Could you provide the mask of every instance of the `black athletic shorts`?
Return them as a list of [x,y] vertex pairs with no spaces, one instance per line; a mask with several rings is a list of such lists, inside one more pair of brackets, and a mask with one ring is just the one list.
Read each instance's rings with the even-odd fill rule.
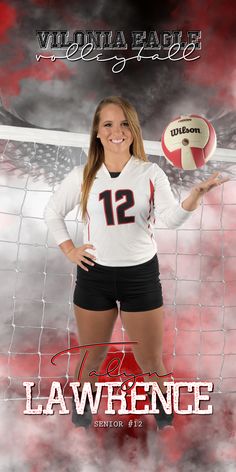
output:
[[74,293],[73,301],[75,305],[85,309],[99,311],[107,310],[117,306],[116,300],[120,302],[120,309],[129,312],[151,310],[159,307],[163,305],[162,290],[159,278],[159,266],[156,254],[153,258],[144,263],[133,266],[113,267],[101,265],[97,263],[93,266],[84,263],[89,270],[88,272],[77,265],[77,278]]

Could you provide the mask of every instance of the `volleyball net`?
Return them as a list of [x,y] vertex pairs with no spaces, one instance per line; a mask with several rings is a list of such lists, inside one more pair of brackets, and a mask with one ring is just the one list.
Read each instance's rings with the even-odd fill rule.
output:
[[[34,394],[36,398],[48,397],[48,385],[54,380],[60,381],[66,395],[68,384],[74,380],[76,356],[68,352],[57,360],[56,365],[52,365],[51,358],[58,352],[69,349],[78,344],[72,301],[76,270],[56,246],[43,220],[44,209],[51,194],[63,178],[74,166],[85,163],[89,140],[89,136],[85,134],[7,126],[0,126],[0,303],[1,307],[0,330],[0,400],[25,399],[24,381],[35,382]],[[214,393],[236,392],[236,374],[235,370],[236,352],[236,220],[235,216],[236,200],[235,184],[236,174],[236,151],[217,148],[213,158],[202,168],[192,171],[183,171],[172,167],[163,156],[160,141],[143,141],[150,160],[159,164],[167,174],[177,198],[182,200],[194,183],[206,178],[216,170],[230,177],[230,181],[206,194],[199,209],[177,230],[167,229],[158,222],[155,228],[165,307],[164,361],[168,370],[173,372],[175,380],[214,382]],[[119,317],[113,333],[109,355],[119,352],[123,360],[133,354],[126,347],[127,337]],[[72,238],[76,244],[82,244],[82,224],[78,217],[78,207],[66,216],[66,223]],[[124,342],[123,346],[115,347],[115,342]]]

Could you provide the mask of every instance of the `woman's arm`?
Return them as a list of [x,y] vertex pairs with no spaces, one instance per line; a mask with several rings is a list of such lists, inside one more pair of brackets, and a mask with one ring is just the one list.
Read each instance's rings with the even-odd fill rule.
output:
[[89,269],[83,264],[85,263],[89,265],[94,265],[93,260],[97,258],[91,253],[86,250],[89,249],[95,249],[92,244],[85,244],[79,247],[75,247],[67,229],[65,221],[65,217],[70,211],[74,209],[76,205],[80,203],[80,198],[83,175],[83,167],[75,167],[62,182],[50,199],[45,209],[44,215],[45,217],[45,221],[57,244],[65,255],[71,262],[76,264],[86,271]]
[[[83,175],[83,168],[80,166],[73,169],[61,183],[56,191],[51,197],[45,209],[44,213],[45,221],[58,246],[59,245],[64,242],[71,241],[70,246],[73,244],[65,223],[65,216],[78,205],[80,201],[81,187]],[[69,248],[68,243],[67,243],[65,248]]]
[[223,179],[219,177],[219,172],[215,173],[208,179],[194,186],[189,195],[181,204],[175,198],[172,192],[169,181],[165,173],[159,166],[155,165],[156,173],[154,187],[154,214],[157,220],[160,218],[168,228],[174,229],[180,226],[188,219],[192,212],[198,207],[202,197],[204,194],[217,186],[229,180],[228,178]]
[[65,255],[68,256],[75,247],[73,241],[70,239],[65,241],[60,244],[59,245],[60,248]]
[[191,212],[181,206],[181,204],[177,201],[172,192],[168,178],[164,171],[156,164],[153,164],[154,178],[154,208],[155,226],[159,219],[164,223],[167,228],[174,229],[178,227],[184,223],[188,219],[191,214]]

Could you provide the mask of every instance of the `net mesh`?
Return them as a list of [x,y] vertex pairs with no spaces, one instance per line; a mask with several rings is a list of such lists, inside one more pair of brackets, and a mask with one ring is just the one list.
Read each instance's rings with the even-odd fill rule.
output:
[[[24,381],[35,382],[34,394],[35,398],[47,398],[49,385],[54,380],[59,380],[66,396],[69,382],[74,380],[74,368],[78,358],[70,353],[61,356],[54,367],[51,363],[52,355],[78,345],[72,300],[75,277],[75,267],[67,260],[56,246],[43,220],[43,212],[49,197],[63,177],[75,166],[85,163],[89,136],[79,135],[76,139],[73,133],[58,133],[34,129],[32,135],[17,127],[1,127],[0,145],[0,259],[0,301],[1,305],[0,366],[0,400],[25,398]],[[165,306],[164,361],[168,370],[173,371],[175,380],[213,381],[215,393],[235,392],[236,328],[235,314],[236,300],[236,240],[235,209],[236,202],[235,185],[236,167],[232,151],[218,150],[215,157],[202,169],[191,172],[175,170],[160,154],[160,143],[144,141],[145,148],[150,160],[158,163],[167,174],[177,198],[182,200],[193,183],[217,170],[230,176],[230,182],[205,195],[201,206],[181,228],[174,230],[167,229],[158,222],[155,232],[157,242]],[[82,223],[77,219],[78,207],[66,216],[67,227],[76,244],[82,243]],[[116,342],[129,340],[118,317],[111,341]],[[122,359],[133,354],[124,345],[117,348],[115,344],[110,349],[109,355],[119,352]]]

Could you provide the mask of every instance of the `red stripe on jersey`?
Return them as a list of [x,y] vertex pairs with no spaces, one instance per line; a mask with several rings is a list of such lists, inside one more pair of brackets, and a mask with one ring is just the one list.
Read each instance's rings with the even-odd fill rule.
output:
[[[147,220],[150,220],[151,217],[152,205],[154,209],[154,185],[151,179],[149,179],[150,189],[149,206],[149,214]],[[148,225],[148,229],[150,226],[151,225]]]
[[[149,209],[149,214],[148,219],[150,219],[152,207],[153,204],[153,208],[155,208],[154,201],[154,185],[151,179],[149,179],[150,187],[150,191],[149,206],[150,204]],[[155,219],[154,217],[153,223],[155,224]]]
[[87,215],[89,220],[88,227],[88,241],[90,241],[90,217],[88,212],[87,210]]
[[150,200],[149,198],[150,206],[152,202],[154,206],[154,185],[151,179],[150,180]]

